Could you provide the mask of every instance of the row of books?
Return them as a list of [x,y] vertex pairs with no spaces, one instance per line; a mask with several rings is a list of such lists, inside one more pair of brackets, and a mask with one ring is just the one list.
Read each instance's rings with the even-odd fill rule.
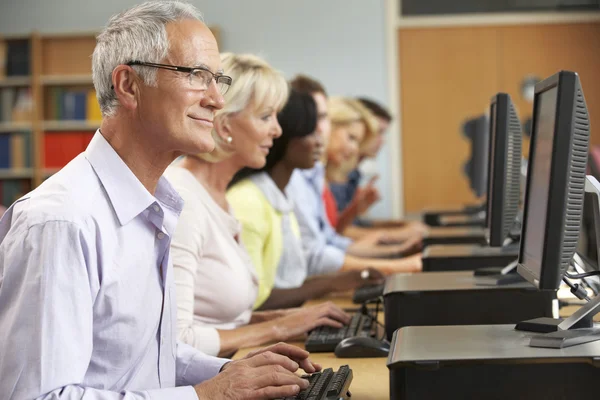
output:
[[8,208],[9,206],[21,197],[31,191],[31,181],[24,179],[12,179],[0,181],[0,204]]
[[81,89],[69,89],[61,87],[53,87],[49,89],[51,94],[47,98],[50,103],[48,109],[48,115],[44,116],[49,120],[77,120],[100,121],[102,119],[99,105],[97,101],[95,91],[92,89],[87,90]]
[[14,40],[0,41],[0,79],[6,76],[26,76],[30,74],[30,41],[26,39],[20,39],[18,40]]
[[62,168],[75,157],[86,149],[95,132],[85,131],[69,131],[67,132],[46,132],[44,135],[44,168]]
[[[44,135],[44,168],[60,168],[64,166],[75,157],[86,149],[95,132],[85,131],[69,131],[67,132],[46,132]],[[0,134],[0,170],[32,168],[32,157],[31,134],[28,132],[18,132],[20,133]]]
[[32,166],[31,155],[31,134],[28,132],[17,132],[13,133],[0,134],[0,169],[10,169],[29,168]]
[[2,88],[0,91],[0,122],[30,122],[32,119],[33,103],[31,89],[29,88]]

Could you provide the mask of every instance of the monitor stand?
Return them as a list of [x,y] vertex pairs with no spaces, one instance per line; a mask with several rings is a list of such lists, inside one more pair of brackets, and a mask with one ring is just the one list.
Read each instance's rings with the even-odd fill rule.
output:
[[[596,296],[590,301],[585,304],[569,317],[565,319],[557,318],[549,318],[545,317],[519,322],[514,329],[518,330],[541,333],[544,335],[538,335],[531,337],[530,346],[534,347],[557,348],[563,348],[596,340],[600,340],[600,328],[593,328],[593,316],[600,312],[600,296]],[[576,253],[573,260],[582,260]]]
[[[519,323],[514,329],[545,333],[544,335],[537,335],[531,338],[529,345],[533,347],[558,348],[563,348],[594,341],[600,340],[600,328],[593,328],[593,316],[600,312],[600,295],[596,295],[593,299],[589,301],[568,318],[563,320],[557,319],[540,318]],[[598,240],[600,232],[600,189],[597,180],[588,175],[585,182],[584,205],[593,212],[593,228],[596,239],[595,247],[600,250],[600,244]],[[586,259],[575,252],[570,264],[577,270],[586,269]],[[597,271],[600,261],[590,261],[589,269]],[[564,276],[563,280],[570,278]]]

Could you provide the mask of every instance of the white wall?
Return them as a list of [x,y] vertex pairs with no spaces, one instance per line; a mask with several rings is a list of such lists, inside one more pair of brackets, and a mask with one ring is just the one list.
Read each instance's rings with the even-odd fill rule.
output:
[[[300,72],[309,74],[321,80],[326,86],[330,94],[349,95],[364,95],[386,104],[388,96],[385,43],[385,0],[191,0],[204,14],[207,24],[221,27],[222,50],[255,53],[264,57],[274,66],[290,77]],[[43,33],[78,31],[95,31],[100,29],[112,14],[139,2],[135,0],[0,0],[0,34],[30,33],[33,29]],[[391,149],[386,147],[377,161],[380,177],[378,184],[384,198],[372,211],[371,216],[383,218],[392,216],[391,185],[397,183],[391,181],[390,165]]]

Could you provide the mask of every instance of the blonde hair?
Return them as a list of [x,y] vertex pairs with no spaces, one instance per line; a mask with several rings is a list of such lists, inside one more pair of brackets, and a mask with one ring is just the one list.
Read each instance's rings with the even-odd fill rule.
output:
[[372,140],[376,138],[378,134],[378,123],[374,115],[363,105],[356,99],[336,96],[338,97],[330,97],[328,101],[328,113],[333,127],[347,124],[355,122],[362,122],[365,127],[365,134],[359,145],[361,150]]
[[[215,118],[226,118],[242,111],[250,106],[259,108],[266,104],[273,104],[279,112],[286,103],[289,93],[288,84],[282,74],[273,68],[264,60],[257,56],[250,54],[221,53],[221,63],[225,74],[231,76],[233,81],[228,91],[224,96],[225,106],[215,114]],[[218,162],[233,154],[233,146],[223,140],[214,128],[212,134],[217,147],[211,152],[197,155],[198,157],[210,162]]]

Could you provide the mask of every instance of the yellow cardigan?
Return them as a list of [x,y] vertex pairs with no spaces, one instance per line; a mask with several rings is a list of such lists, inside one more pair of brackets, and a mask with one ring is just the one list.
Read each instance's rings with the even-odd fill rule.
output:
[[[269,202],[263,193],[255,183],[247,179],[238,183],[227,191],[227,199],[234,211],[236,217],[242,225],[242,241],[253,262],[259,282],[258,296],[253,309],[260,307],[270,295],[273,288],[277,271],[283,248],[282,230],[282,215]],[[291,229],[300,240],[300,230],[298,222],[293,212],[290,216]]]

